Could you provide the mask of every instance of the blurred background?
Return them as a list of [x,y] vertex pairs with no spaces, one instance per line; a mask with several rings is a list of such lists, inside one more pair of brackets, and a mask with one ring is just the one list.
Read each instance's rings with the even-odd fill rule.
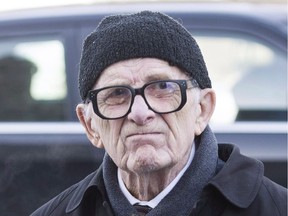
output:
[[[58,6],[86,4],[89,5],[89,4],[110,3],[117,3],[138,2],[170,2],[174,2],[176,1],[168,0],[157,0],[159,1],[151,0],[144,1],[138,0],[44,0],[40,1],[34,0],[26,0],[25,2],[20,0],[11,0],[9,1],[5,1],[1,3],[1,6],[0,11],[14,10],[23,9],[34,8],[45,7]],[[208,1],[186,0],[182,0],[177,2],[202,2],[200,3],[207,2],[240,2],[261,3],[274,3],[272,4],[279,3],[287,3],[287,1],[285,0],[225,0],[212,0]]]

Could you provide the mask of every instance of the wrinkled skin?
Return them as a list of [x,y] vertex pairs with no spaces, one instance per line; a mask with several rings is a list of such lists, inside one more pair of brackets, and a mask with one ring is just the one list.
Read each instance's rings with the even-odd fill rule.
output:
[[[87,105],[82,103],[77,106],[77,114],[80,121],[86,130],[86,133],[92,144],[99,148],[104,148],[110,156],[116,165],[120,168],[121,176],[127,188],[133,196],[141,200],[150,200],[158,194],[172,181],[185,165],[189,157],[193,143],[194,137],[202,133],[209,121],[214,109],[215,103],[215,92],[211,89],[207,89],[201,90],[197,88],[192,88],[187,90],[187,102],[181,110],[177,112],[166,114],[157,114],[148,108],[142,96],[138,95],[136,96],[130,113],[126,117],[115,120],[103,120],[94,113],[91,102]],[[182,71],[176,67],[171,66],[166,62],[158,59],[148,58],[134,59],[119,62],[112,65],[104,70],[94,87],[95,89],[107,86],[123,84],[138,88],[150,81],[168,79],[188,79],[189,77]]]

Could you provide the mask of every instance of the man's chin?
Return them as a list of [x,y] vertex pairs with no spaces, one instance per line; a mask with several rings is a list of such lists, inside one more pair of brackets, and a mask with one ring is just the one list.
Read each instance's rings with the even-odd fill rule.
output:
[[159,165],[157,162],[158,160],[157,153],[155,150],[155,149],[147,147],[140,147],[133,156],[132,155],[131,161],[128,161],[128,167],[132,168],[130,170],[138,174],[148,173],[153,172],[159,169]]

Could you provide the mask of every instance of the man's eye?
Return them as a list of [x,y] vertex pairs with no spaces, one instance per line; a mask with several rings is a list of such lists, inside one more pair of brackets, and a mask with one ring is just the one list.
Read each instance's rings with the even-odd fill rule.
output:
[[125,103],[130,100],[131,96],[129,89],[123,88],[114,88],[112,89],[108,89],[110,90],[106,92],[106,96],[104,100],[106,104],[113,105]]
[[119,88],[118,89],[114,89],[113,92],[112,90],[108,96],[109,97],[121,97],[127,95],[129,95],[129,91],[127,89]]
[[177,84],[176,84],[173,82],[158,82],[160,83],[156,83],[154,87],[156,91],[157,90],[162,90],[169,91],[173,91],[177,89]]
[[158,88],[160,89],[164,89],[169,88],[169,84],[168,86],[167,82],[162,82],[158,84]]

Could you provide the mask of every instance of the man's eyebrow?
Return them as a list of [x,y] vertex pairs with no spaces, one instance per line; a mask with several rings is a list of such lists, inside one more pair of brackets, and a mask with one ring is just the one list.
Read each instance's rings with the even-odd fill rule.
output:
[[127,85],[128,83],[127,84],[127,79],[116,77],[109,77],[109,78],[100,84],[101,83],[97,83],[97,88],[100,88],[108,86],[123,85]]
[[148,76],[145,78],[146,83],[147,82],[152,81],[163,80],[167,80],[172,79],[166,74],[152,74]]

